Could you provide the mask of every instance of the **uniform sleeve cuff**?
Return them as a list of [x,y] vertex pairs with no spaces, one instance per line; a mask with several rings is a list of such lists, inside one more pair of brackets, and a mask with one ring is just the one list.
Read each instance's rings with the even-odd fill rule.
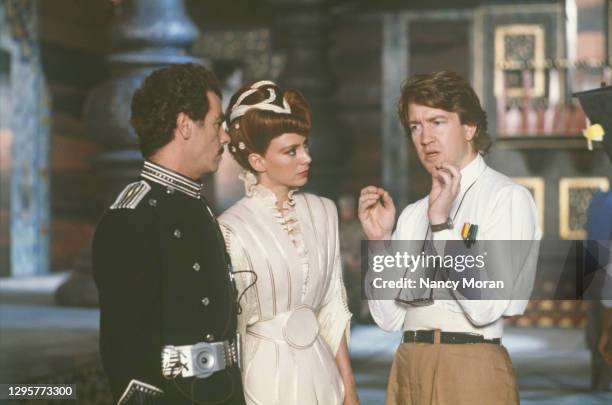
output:
[[156,404],[156,399],[160,399],[164,396],[164,392],[159,388],[147,383],[134,379],[132,379],[121,396],[116,405],[125,405],[147,403]]

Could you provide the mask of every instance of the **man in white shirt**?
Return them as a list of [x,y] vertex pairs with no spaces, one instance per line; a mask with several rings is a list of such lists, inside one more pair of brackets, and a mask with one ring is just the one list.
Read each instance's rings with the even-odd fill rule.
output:
[[[359,202],[359,218],[369,240],[433,240],[437,247],[441,241],[466,239],[465,230],[472,227],[471,240],[540,240],[535,203],[528,191],[486,165],[482,157],[490,145],[485,114],[475,93],[467,81],[450,71],[413,76],[404,84],[399,105],[400,119],[415,148],[421,162],[432,177],[431,191],[428,196],[406,207],[400,215],[394,232],[395,207],[388,191],[370,185],[361,191]],[[522,314],[527,304],[527,296],[522,300],[503,299],[493,300],[464,300],[448,294],[444,298],[413,305],[391,300],[369,300],[371,315],[379,326],[387,331],[404,330],[404,338],[396,353],[389,380],[387,404],[514,404],[519,402],[515,375],[508,354],[500,342],[503,331],[503,317]],[[531,250],[528,258],[515,265],[518,278],[533,281],[538,248]],[[409,301],[411,290],[402,290],[402,299]]]

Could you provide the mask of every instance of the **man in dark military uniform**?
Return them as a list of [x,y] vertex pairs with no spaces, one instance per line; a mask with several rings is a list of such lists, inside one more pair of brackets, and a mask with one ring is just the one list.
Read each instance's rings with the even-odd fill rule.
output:
[[115,399],[121,404],[154,403],[177,405],[184,404],[244,404],[238,360],[235,293],[224,243],[215,218],[202,194],[201,176],[217,169],[223,149],[229,138],[220,128],[223,119],[218,81],[202,65],[176,65],[153,72],[133,96],[131,122],[139,138],[141,151],[146,160],[139,180],[126,186],[102,218],[93,240],[93,261],[95,280],[99,292],[101,313],[100,346],[103,363]]

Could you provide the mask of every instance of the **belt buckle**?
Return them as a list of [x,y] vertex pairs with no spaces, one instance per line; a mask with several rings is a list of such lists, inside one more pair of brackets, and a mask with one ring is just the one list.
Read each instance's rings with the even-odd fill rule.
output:
[[211,343],[202,342],[192,345],[178,346],[166,345],[162,350],[162,374],[165,379],[174,379],[180,376],[184,378],[186,377],[207,378],[215,372],[226,368],[227,362],[225,351],[226,342],[217,342]]
[[[471,344],[482,343],[484,340],[484,336],[480,334],[472,332],[441,332],[442,335],[446,335],[445,339],[441,337],[441,341],[445,340],[449,343],[460,344]],[[467,340],[469,338],[473,338],[473,341],[465,341],[461,342],[462,337]]]
[[484,336],[484,335],[473,332],[467,332],[466,334],[471,336],[480,341],[476,342],[477,343],[483,343],[485,339]]
[[434,343],[435,338],[434,337],[434,330],[424,330],[418,329],[420,330],[416,330],[404,331],[402,338],[402,343]]
[[215,372],[226,368],[227,361],[224,348],[226,342],[210,343],[203,342],[193,345],[191,351],[192,355],[193,375],[197,378],[207,378]]

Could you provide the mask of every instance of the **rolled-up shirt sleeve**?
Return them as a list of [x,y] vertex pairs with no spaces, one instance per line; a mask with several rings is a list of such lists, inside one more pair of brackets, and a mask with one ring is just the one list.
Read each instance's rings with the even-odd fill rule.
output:
[[[370,299],[368,302],[370,313],[377,325],[382,329],[389,332],[402,330],[406,311],[405,307],[392,300],[376,300]],[[409,220],[415,205],[410,205],[404,209],[402,213],[398,219],[396,228],[392,236],[392,240],[400,240],[404,238],[404,223]],[[371,283],[374,275],[370,268],[366,277],[366,282]],[[405,292],[410,295],[410,289]]]

